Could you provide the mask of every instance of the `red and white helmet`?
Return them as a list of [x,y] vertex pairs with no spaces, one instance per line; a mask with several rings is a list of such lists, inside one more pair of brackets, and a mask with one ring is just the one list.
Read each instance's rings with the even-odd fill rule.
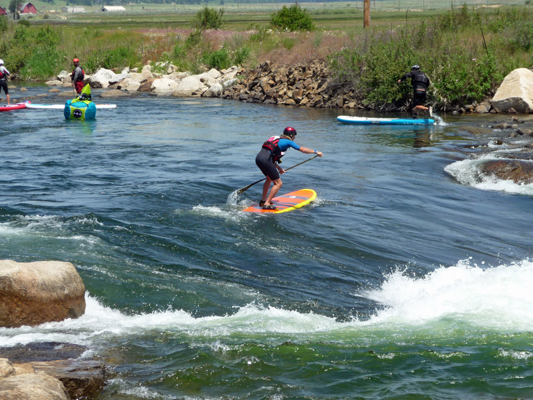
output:
[[295,129],[291,127],[286,127],[283,132],[283,135],[288,136],[289,136],[293,137],[297,135],[297,133]]

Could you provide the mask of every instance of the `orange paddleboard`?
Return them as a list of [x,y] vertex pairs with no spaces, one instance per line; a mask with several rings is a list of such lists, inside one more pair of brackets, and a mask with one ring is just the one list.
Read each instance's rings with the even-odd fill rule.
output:
[[272,202],[275,207],[277,207],[277,210],[266,210],[256,204],[245,209],[244,212],[267,213],[282,213],[292,211],[302,207],[310,203],[316,199],[317,195],[315,191],[311,189],[303,189],[292,192],[274,198]]

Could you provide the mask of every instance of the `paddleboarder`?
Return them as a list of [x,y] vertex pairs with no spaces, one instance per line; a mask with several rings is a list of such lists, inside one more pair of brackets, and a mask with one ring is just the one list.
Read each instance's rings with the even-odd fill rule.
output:
[[77,57],[73,59],[74,69],[71,75],[71,78],[74,85],[75,90],[78,95],[80,94],[84,86],[83,82],[85,77],[84,71],[80,66],[80,61]]
[[411,83],[413,87],[414,92],[412,105],[413,107],[413,118],[417,118],[419,110],[425,111],[429,113],[430,117],[432,117],[432,107],[426,107],[425,105],[427,98],[427,90],[430,85],[430,81],[424,72],[420,71],[420,65],[413,65],[411,71],[398,80],[398,84],[409,78],[411,79]]
[[9,91],[7,83],[7,77],[11,75],[4,65],[4,62],[1,58],[0,61],[0,94],[2,89],[3,89],[7,99],[7,104],[10,105],[10,98]]
[[[319,151],[300,146],[293,141],[297,133],[293,127],[286,127],[281,136],[273,136],[266,141],[262,146],[261,150],[256,157],[256,164],[265,176],[266,180],[263,186],[263,191],[261,200],[259,205],[265,209],[274,210],[277,208],[272,205],[272,200],[282,186],[282,182],[280,176],[286,171],[279,166],[281,159],[289,148],[293,148],[305,154],[317,154],[320,158],[324,154]],[[272,189],[269,191],[271,183],[273,183]]]

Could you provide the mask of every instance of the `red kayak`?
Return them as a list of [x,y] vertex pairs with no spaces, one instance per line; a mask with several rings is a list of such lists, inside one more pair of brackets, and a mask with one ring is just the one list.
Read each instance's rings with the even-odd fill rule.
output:
[[0,112],[3,111],[10,111],[14,110],[25,109],[27,104],[31,103],[28,101],[25,102],[8,105],[4,105],[0,106]]

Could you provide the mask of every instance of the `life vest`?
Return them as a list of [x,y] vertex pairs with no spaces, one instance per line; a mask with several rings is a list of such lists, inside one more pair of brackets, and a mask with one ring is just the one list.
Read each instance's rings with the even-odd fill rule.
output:
[[420,72],[413,78],[412,83],[415,89],[416,88],[421,88],[425,89],[429,86],[430,82],[426,75],[422,72]]
[[[85,74],[83,68],[79,67],[80,68],[82,72],[81,79],[78,79],[78,81],[83,81],[85,76]],[[72,73],[71,75],[73,80],[74,79],[74,75],[75,75],[76,68],[75,68]]]
[[2,78],[3,80],[5,76],[6,76],[0,68],[0,81]]
[[262,148],[270,150],[273,156],[273,161],[276,162],[281,163],[281,158],[284,156],[285,152],[282,152],[279,147],[278,143],[281,138],[280,136],[273,136],[263,143]]

